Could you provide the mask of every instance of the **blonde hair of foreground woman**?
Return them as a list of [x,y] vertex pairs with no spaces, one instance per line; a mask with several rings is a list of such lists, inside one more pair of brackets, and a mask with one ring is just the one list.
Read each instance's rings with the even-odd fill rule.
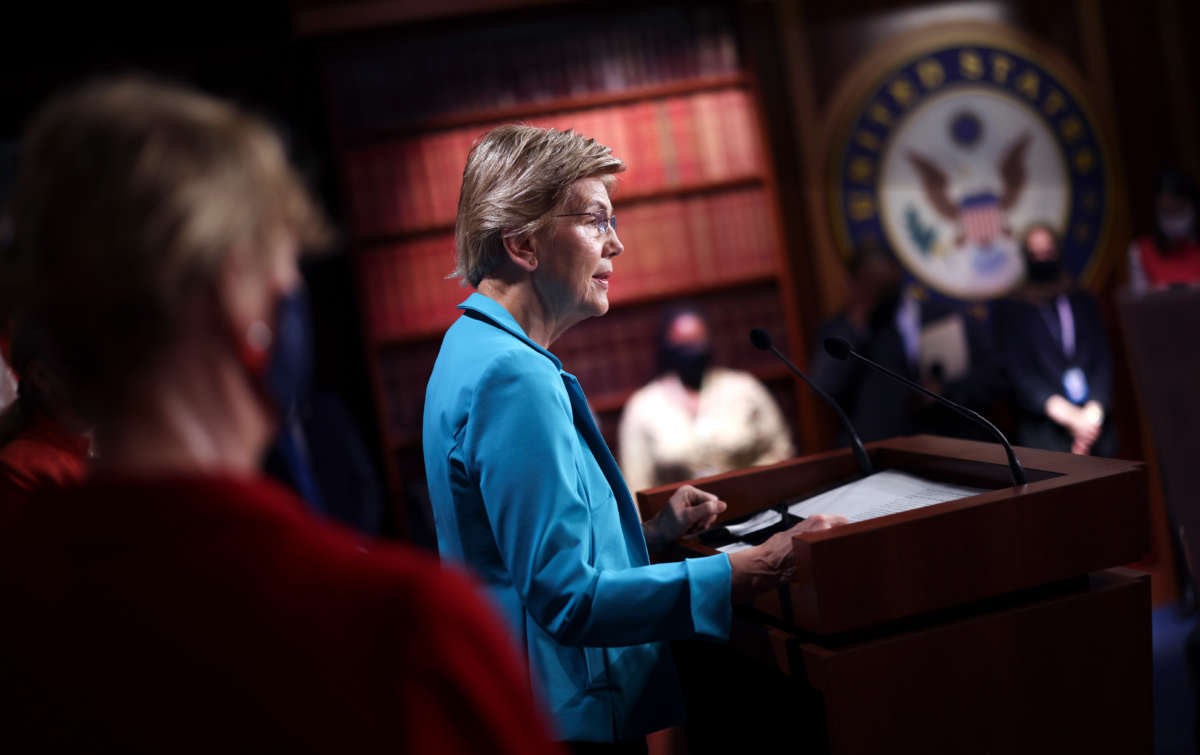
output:
[[289,163],[281,139],[266,122],[214,97],[146,78],[128,77],[92,82],[52,99],[31,124],[24,139],[14,207],[14,262],[9,273],[21,281],[25,300],[18,306],[39,306],[64,359],[65,375],[85,405],[97,409],[131,388],[126,378],[146,368],[180,331],[194,297],[212,296],[222,270],[234,256],[243,268],[260,271],[271,264],[272,241],[285,234],[302,247],[324,246],[331,239],[326,221]]

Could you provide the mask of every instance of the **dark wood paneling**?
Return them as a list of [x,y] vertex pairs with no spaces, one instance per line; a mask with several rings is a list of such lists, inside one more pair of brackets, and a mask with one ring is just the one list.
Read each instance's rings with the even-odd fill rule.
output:
[[927,752],[1048,753],[1080,752],[1131,755],[1152,751],[1153,722],[1148,578],[1117,570],[1094,575],[1084,588],[981,612],[958,620],[838,647],[797,641],[804,675],[823,696],[831,753]]

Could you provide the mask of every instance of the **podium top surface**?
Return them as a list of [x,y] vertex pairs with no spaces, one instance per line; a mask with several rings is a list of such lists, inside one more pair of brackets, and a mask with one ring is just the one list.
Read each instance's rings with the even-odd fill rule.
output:
[[[1015,496],[1077,484],[1089,480],[1137,473],[1144,468],[1144,462],[1077,455],[1016,446],[1016,454],[1026,471],[1030,483],[1013,487],[1003,448],[998,444],[928,435],[914,435],[868,443],[866,447],[876,469],[900,469],[943,481],[987,489],[989,493],[932,507],[957,506]],[[859,472],[849,449],[838,449],[783,461],[773,465],[747,468],[638,491],[637,498],[644,519],[655,514],[680,485],[690,484],[718,495],[730,505],[722,520],[736,517],[755,509],[818,490],[838,482],[848,482],[858,478]],[[892,516],[905,517],[927,511],[921,510]]]
[[[987,489],[974,496],[793,537],[798,569],[787,600],[770,601],[769,612],[782,612],[780,619],[817,633],[841,632],[1041,585],[1140,560],[1149,547],[1145,470],[1142,462],[1097,458],[1024,448],[1015,449],[1031,482],[1012,487],[1004,452],[1000,445],[932,436],[910,436],[867,444],[875,468],[903,470],[933,479]],[[724,521],[859,478],[858,468],[850,450],[842,449],[688,482],[721,497],[728,505]],[[681,483],[638,492],[643,517],[653,516]],[[683,545],[698,555],[717,552],[694,540]]]

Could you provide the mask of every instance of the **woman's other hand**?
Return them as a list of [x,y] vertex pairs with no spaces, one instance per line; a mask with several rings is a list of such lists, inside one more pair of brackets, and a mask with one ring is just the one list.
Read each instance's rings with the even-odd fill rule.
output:
[[683,485],[674,492],[664,507],[650,520],[642,524],[648,548],[653,551],[661,548],[682,537],[695,534],[712,526],[720,513],[725,511],[727,505],[716,496],[689,485]]
[[815,514],[786,531],[776,534],[758,546],[738,551],[729,555],[732,571],[732,599],[735,603],[748,600],[758,593],[791,578],[795,569],[795,559],[792,539],[795,535],[834,528],[848,523],[846,517],[838,515]]

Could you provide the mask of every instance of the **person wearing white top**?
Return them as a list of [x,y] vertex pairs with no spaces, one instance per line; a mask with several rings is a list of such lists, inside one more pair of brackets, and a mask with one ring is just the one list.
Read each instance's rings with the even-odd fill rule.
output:
[[760,381],[746,372],[711,365],[711,347],[707,325],[698,311],[684,308],[669,315],[660,347],[660,360],[665,372],[632,395],[623,412],[618,431],[620,464],[631,491],[750,466],[774,463],[793,456],[794,451],[786,423],[774,399]]

